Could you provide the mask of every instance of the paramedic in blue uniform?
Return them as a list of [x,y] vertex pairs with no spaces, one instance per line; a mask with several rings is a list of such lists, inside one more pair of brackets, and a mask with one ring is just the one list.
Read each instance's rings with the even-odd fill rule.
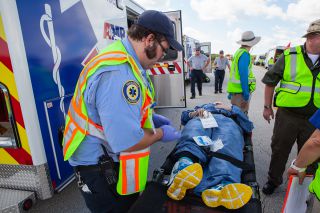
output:
[[201,54],[200,49],[201,51],[200,47],[196,47],[196,50],[195,55],[192,56],[188,59],[187,64],[190,69],[191,73],[190,72],[191,84],[191,95],[190,99],[194,99],[195,97],[195,83],[197,83],[198,93],[199,91],[199,96],[202,96],[202,83],[203,73],[205,69],[208,65],[210,61],[208,57],[203,54]]
[[220,50],[219,55],[219,57],[216,57],[214,61],[215,70],[214,75],[215,73],[215,94],[217,94],[219,90],[219,93],[222,93],[222,87],[225,75],[225,71],[226,67],[228,67],[230,73],[230,67],[228,59],[224,56],[224,51],[222,50]]
[[[166,142],[175,140],[180,137],[180,132],[175,129],[171,124],[170,120],[166,117],[154,114],[153,117],[154,127],[155,125],[154,134],[147,134],[141,127],[140,120],[141,122],[140,112],[142,101],[141,89],[128,63],[124,63],[116,66],[101,66],[88,80],[86,89],[84,93],[84,99],[89,118],[94,122],[102,125],[106,141],[102,140],[88,134],[70,158],[69,162],[75,169],[80,191],[83,196],[87,206],[91,212],[127,212],[130,207],[138,197],[139,193],[123,196],[117,194],[116,190],[107,183],[106,177],[104,177],[98,167],[98,158],[106,153],[102,147],[105,147],[108,154],[117,163],[119,152],[125,151],[129,152],[143,149],[158,141]],[[160,12],[148,10],[141,14],[136,23],[132,25],[128,31],[128,37],[121,41],[129,55],[133,57],[137,64],[142,75],[145,85],[150,88],[150,84],[148,83],[146,69],[152,68],[155,63],[165,56],[169,48],[181,51],[183,47],[175,40],[173,25],[169,18]],[[132,86],[136,85],[140,95],[133,96],[125,89],[127,84],[132,81],[135,82]]]

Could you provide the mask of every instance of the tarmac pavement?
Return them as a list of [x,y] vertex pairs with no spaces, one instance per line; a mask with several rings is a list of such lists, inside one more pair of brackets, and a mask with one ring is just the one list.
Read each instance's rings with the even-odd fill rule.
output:
[[[249,112],[249,117],[253,122],[255,127],[253,131],[253,143],[257,180],[261,189],[267,180],[267,173],[270,161],[271,151],[270,145],[274,122],[273,121],[269,124],[263,119],[262,115],[264,100],[264,84],[260,81],[266,71],[263,67],[253,66],[254,72],[257,79],[257,88],[252,97]],[[83,213],[89,212],[81,195],[77,188],[75,180],[60,193],[54,195],[51,199],[42,201],[38,200],[37,204],[29,211],[35,213],[50,212]],[[186,85],[187,108],[193,108],[198,105],[211,102],[220,101],[229,105],[230,101],[227,99],[226,86],[228,78],[228,73],[226,73],[222,94],[214,94],[214,76],[210,72],[208,75],[212,82],[203,84],[203,95],[201,96],[196,95],[196,99],[190,99],[190,85]],[[277,213],[281,211],[287,184],[285,172],[284,175],[284,183],[276,190],[274,194],[270,196],[266,196],[261,192],[260,194],[263,207],[263,212],[268,213]],[[153,145],[151,149],[151,153],[149,175],[151,179],[153,170],[160,167],[164,161],[166,157],[174,147],[175,143],[164,143],[160,142]],[[176,127],[180,128],[180,116],[182,111],[186,110],[186,108],[168,108],[166,109],[157,109],[157,113],[164,115],[171,119]],[[287,167],[296,154],[296,147],[294,147],[288,160]]]

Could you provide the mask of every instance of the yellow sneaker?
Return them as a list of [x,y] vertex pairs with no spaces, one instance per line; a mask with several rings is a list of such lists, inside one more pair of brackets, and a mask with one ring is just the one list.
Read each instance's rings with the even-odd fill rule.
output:
[[227,208],[228,209],[236,209],[240,208],[246,204],[250,199],[253,193],[251,187],[248,186],[244,184],[238,183],[233,183],[225,186],[220,190],[212,189],[208,189],[202,192],[202,199],[207,206],[212,207],[216,207],[221,205]]
[[201,165],[198,163],[194,163],[190,165],[179,171],[177,174],[174,178],[172,183],[168,189],[167,191],[167,195],[171,198],[175,200],[180,200],[184,198],[187,189],[190,189],[195,187],[199,184],[201,180],[203,175],[203,171]]

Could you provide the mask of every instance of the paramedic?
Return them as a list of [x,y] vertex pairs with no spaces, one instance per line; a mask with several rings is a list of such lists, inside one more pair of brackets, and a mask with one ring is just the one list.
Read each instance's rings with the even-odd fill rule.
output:
[[[314,162],[318,159],[320,158],[320,109],[317,110],[317,111],[309,120],[316,129],[311,136],[306,142],[301,149],[296,159],[292,162],[290,167],[288,170],[287,175],[288,173],[288,178],[292,175],[297,175],[299,178],[299,182],[301,185],[303,181],[306,174],[305,171],[307,166]],[[317,197],[319,201],[320,197],[320,167],[318,167],[315,178],[311,183],[309,187],[310,192],[314,193]]]
[[224,56],[224,51],[222,50],[220,50],[219,55],[220,56],[216,58],[214,62],[215,70],[214,75],[215,73],[215,94],[217,94],[219,90],[219,93],[222,93],[222,87],[225,75],[225,70],[228,65],[229,73],[230,71],[230,67],[228,59],[225,57]]
[[154,104],[154,92],[152,84],[145,70],[151,68],[154,64],[165,56],[169,48],[181,51],[182,47],[174,38],[174,31],[172,23],[168,17],[161,12],[150,10],[141,14],[136,23],[131,26],[126,39],[116,41],[103,50],[86,65],[80,75],[74,95],[69,108],[64,135],[64,145],[63,149],[64,157],[74,168],[79,188],[88,208],[93,212],[127,212],[140,193],[146,185],[150,146],[160,140],[164,142],[176,140],[180,137],[180,133],[171,124],[170,120],[163,116],[152,114],[152,108]]
[[249,104],[251,93],[255,91],[256,85],[256,80],[252,70],[251,56],[249,52],[251,48],[261,40],[261,37],[256,37],[252,31],[247,31],[243,33],[240,41],[236,42],[241,45],[234,55],[234,59],[231,66],[231,70],[227,88],[227,91],[229,94],[228,98],[231,99],[231,104],[237,106],[242,109],[243,112],[247,114],[249,109]]
[[268,61],[268,70],[270,70],[274,64],[274,59],[272,56]]
[[210,61],[210,59],[199,51],[202,49],[198,46],[196,49],[195,55],[192,56],[188,59],[187,64],[189,66],[191,73],[190,72],[191,82],[191,95],[190,99],[194,99],[195,97],[195,83],[197,83],[198,93],[199,91],[199,96],[202,96],[202,81],[205,68],[207,67]]
[[[297,140],[298,152],[315,129],[309,121],[309,119],[316,111],[320,106],[320,63],[319,59],[320,51],[320,19],[311,23],[308,28],[307,32],[304,36],[306,40],[305,44],[287,49],[284,52],[271,69],[267,71],[261,82],[266,83],[265,90],[263,118],[269,122],[274,118],[274,113],[272,107],[273,94],[276,86],[280,80],[280,86],[276,91],[274,99],[274,106],[279,107],[276,114],[271,146],[272,152],[268,175],[268,180],[261,191],[266,194],[272,194],[277,187],[282,183],[282,177],[288,157],[293,145]],[[310,167],[308,173],[316,169]]]

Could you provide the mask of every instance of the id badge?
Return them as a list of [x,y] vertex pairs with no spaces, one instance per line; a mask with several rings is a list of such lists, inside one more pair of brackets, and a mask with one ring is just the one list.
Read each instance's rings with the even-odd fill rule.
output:
[[218,127],[218,125],[215,119],[211,113],[207,112],[206,114],[205,112],[205,116],[204,118],[200,118],[200,120],[202,124],[203,128],[213,128]]

